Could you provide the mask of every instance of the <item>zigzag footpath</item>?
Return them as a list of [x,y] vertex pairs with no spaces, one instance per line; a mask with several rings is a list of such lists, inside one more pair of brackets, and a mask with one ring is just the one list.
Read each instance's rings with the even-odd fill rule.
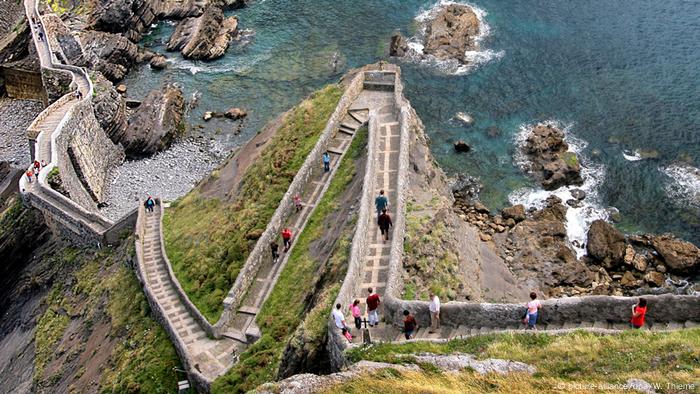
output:
[[[28,128],[28,133],[36,136],[36,143],[34,147],[34,160],[47,162],[46,166],[42,168],[37,178],[30,182],[26,175],[20,178],[19,187],[25,201],[42,211],[61,225],[74,233],[81,242],[97,243],[113,241],[119,231],[128,226],[129,218],[116,224],[96,213],[88,210],[50,187],[47,182],[47,175],[58,166],[59,154],[57,141],[69,122],[79,115],[80,111],[86,108],[91,111],[93,86],[85,69],[59,63],[49,43],[45,28],[35,0],[24,0],[25,11],[42,69],[71,73],[72,78],[71,87],[72,92],[64,95],[40,113]],[[78,100],[74,95],[75,90],[79,90],[83,96]],[[45,36],[42,40],[39,36],[40,32]],[[33,26],[33,19],[38,23]]]
[[[352,80],[327,123],[315,146],[294,178],[267,227],[257,242],[224,302],[224,311],[218,322],[212,325],[190,300],[174,274],[165,250],[162,228],[162,204],[155,212],[149,213],[140,205],[136,229],[137,237],[136,243],[137,273],[153,311],[170,336],[188,372],[198,388],[208,391],[212,382],[227,371],[236,363],[238,355],[249,345],[259,339],[260,331],[255,323],[257,314],[275,285],[291,253],[285,253],[278,263],[272,263],[269,248],[270,241],[277,238],[283,227],[290,227],[296,235],[302,233],[316,206],[328,189],[340,162],[349,148],[356,131],[366,122],[366,109],[357,107],[356,100],[363,90],[364,73],[360,72]],[[322,154],[327,151],[331,154],[331,172],[324,172],[320,167]],[[302,197],[302,209],[297,213],[292,197],[298,194]],[[296,246],[296,236],[291,247]]]
[[[406,191],[408,187],[409,151],[415,133],[423,133],[422,124],[404,96],[399,69],[395,68],[391,103],[370,111],[368,153],[368,158],[360,212],[347,273],[336,302],[346,307],[356,298],[362,300],[363,308],[368,287],[373,287],[383,299],[379,317],[385,322],[356,337],[353,343],[349,344],[332,322],[328,322],[330,359],[335,369],[341,369],[349,364],[344,351],[365,341],[384,342],[404,341],[401,331],[404,310],[409,310],[416,318],[420,327],[430,326],[429,302],[401,300],[406,207]],[[638,298],[609,296],[590,296],[544,300],[540,327],[558,333],[577,329],[592,330],[603,333],[615,333],[627,327],[631,307]],[[519,321],[524,311],[524,304],[511,304],[448,302],[441,306],[441,329],[432,334],[422,327],[412,340],[443,342],[452,339],[492,332],[507,332],[520,329]],[[646,296],[649,306],[646,329],[667,330],[698,327],[700,322],[700,296],[672,295]],[[390,244],[381,241],[377,228],[373,198],[381,188],[388,191],[393,224]],[[385,79],[382,84],[388,86]]]

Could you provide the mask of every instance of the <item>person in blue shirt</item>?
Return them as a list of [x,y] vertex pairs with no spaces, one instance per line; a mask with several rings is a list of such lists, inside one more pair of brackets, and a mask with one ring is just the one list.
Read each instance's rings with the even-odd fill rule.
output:
[[382,211],[388,208],[388,200],[386,196],[385,195],[384,190],[380,190],[379,194],[375,199],[375,206],[377,211],[378,219],[382,212]]
[[323,155],[322,160],[323,158],[324,172],[328,172],[330,169],[330,155],[327,150]]

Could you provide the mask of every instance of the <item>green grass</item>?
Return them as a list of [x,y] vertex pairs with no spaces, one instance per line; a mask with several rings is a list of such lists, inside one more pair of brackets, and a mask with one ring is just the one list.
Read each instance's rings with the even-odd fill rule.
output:
[[[38,386],[48,390],[71,372],[75,381],[86,372],[84,365],[76,370],[70,369],[73,361],[79,357],[89,363],[96,352],[109,352],[104,367],[98,377],[99,391],[103,393],[133,393],[137,392],[162,393],[175,392],[177,385],[177,377],[173,367],[181,368],[177,354],[166,333],[150,316],[149,306],[134,273],[122,264],[134,239],[130,238],[116,248],[90,249],[63,248],[51,257],[68,269],[78,267],[70,280],[56,282],[49,292],[45,301],[47,311],[40,317],[35,335],[36,354],[35,359],[35,380]],[[100,347],[93,350],[86,349],[88,339],[97,325],[108,325],[109,333],[101,341],[114,344],[111,348]],[[58,362],[57,369],[49,376],[45,376],[45,367],[54,360]],[[65,329],[71,326],[71,339]],[[73,336],[75,332],[80,332],[76,340]]]
[[202,197],[197,188],[173,204],[165,213],[163,228],[167,252],[177,278],[192,301],[208,320],[217,321],[223,309],[223,299],[238,275],[255,243],[251,236],[264,230],[296,173],[312,150],[344,91],[339,85],[330,85],[314,94],[287,114],[281,127],[260,157],[244,174],[240,193],[232,203]]
[[[669,383],[682,384],[697,383],[700,376],[700,329],[669,332],[627,331],[617,335],[601,335],[580,331],[558,336],[544,334],[493,334],[452,341],[442,344],[430,343],[376,344],[369,347],[349,350],[348,355],[352,361],[367,360],[395,363],[413,363],[412,353],[425,352],[444,354],[459,352],[474,354],[478,359],[497,358],[519,361],[535,366],[537,371],[532,377],[516,374],[501,376],[480,376],[472,372],[463,372],[455,382],[451,377],[439,376],[429,392],[479,391],[485,387],[491,386],[490,392],[509,392],[513,390],[524,392],[550,391],[555,387],[575,383],[624,383],[630,378],[642,378],[651,383],[660,383],[664,388]],[[397,379],[387,379],[368,392],[398,392],[409,388],[400,382],[407,379],[419,381],[430,378],[430,370],[416,375],[402,373]],[[367,387],[363,377],[348,385],[332,388],[343,392],[354,392]],[[461,386],[459,382],[470,382],[468,386]]]
[[[338,209],[340,198],[355,175],[355,162],[363,153],[363,149],[366,143],[367,132],[358,132],[338,169],[327,191],[320,201],[299,238],[273,290],[264,304],[256,320],[261,330],[262,337],[242,354],[239,362],[225,375],[215,381],[211,391],[215,393],[239,393],[251,390],[268,381],[275,380],[282,353],[290,338],[300,324],[305,324],[309,337],[323,336],[329,313],[340,286],[333,286],[321,297],[321,301],[311,311],[305,320],[303,314],[307,307],[304,302],[314,290],[315,279],[323,262],[311,257],[308,252],[311,243],[323,235],[325,219]],[[329,265],[343,270],[347,269],[347,261],[350,255],[351,233],[343,235],[334,247],[330,260]]]

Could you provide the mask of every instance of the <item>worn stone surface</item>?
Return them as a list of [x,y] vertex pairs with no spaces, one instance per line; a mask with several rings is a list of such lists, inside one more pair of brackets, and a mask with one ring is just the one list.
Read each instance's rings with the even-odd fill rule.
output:
[[447,355],[439,355],[428,353],[419,353],[414,356],[418,363],[429,363],[442,370],[448,372],[459,372],[467,368],[471,369],[480,374],[496,373],[501,374],[505,374],[515,372],[522,372],[533,375],[536,371],[535,367],[529,365],[521,362],[499,359],[494,359],[476,360],[473,355],[462,353],[455,353]]
[[129,119],[126,131],[119,141],[124,147],[128,157],[138,157],[147,156],[169,147],[176,137],[183,135],[185,126],[183,117],[184,109],[184,99],[181,89],[169,83],[163,89],[151,91]]

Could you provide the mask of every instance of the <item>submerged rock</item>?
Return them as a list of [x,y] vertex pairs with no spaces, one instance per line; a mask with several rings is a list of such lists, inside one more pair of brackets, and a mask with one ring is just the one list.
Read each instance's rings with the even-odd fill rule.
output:
[[471,148],[465,141],[461,140],[454,142],[454,148],[456,152],[461,153],[470,152]]
[[231,108],[224,113],[224,116],[230,119],[236,120],[241,119],[247,116],[247,112],[243,109],[233,107],[235,108]]
[[237,33],[238,19],[234,16],[225,18],[222,10],[216,6],[208,6],[201,16],[192,18],[186,18],[179,23],[169,39],[166,48],[169,51],[180,51],[185,58],[203,60],[208,60],[217,58],[222,56],[227,48],[231,39]]
[[466,5],[456,4],[449,4],[440,10],[436,16],[426,25],[426,35],[424,45],[424,53],[431,55],[440,60],[454,59],[462,63],[465,63],[465,51],[476,49],[475,38],[478,36],[480,27],[479,21],[472,8]]
[[120,141],[129,157],[140,157],[149,155],[169,147],[173,140],[184,132],[184,98],[181,90],[170,83],[162,89],[151,91],[129,120],[128,127],[124,136]]
[[579,185],[583,184],[580,165],[575,153],[568,151],[569,146],[564,140],[564,132],[549,124],[538,124],[533,129],[526,141],[524,149],[530,161],[530,171],[540,180],[543,187],[547,190],[553,190],[566,185]]

